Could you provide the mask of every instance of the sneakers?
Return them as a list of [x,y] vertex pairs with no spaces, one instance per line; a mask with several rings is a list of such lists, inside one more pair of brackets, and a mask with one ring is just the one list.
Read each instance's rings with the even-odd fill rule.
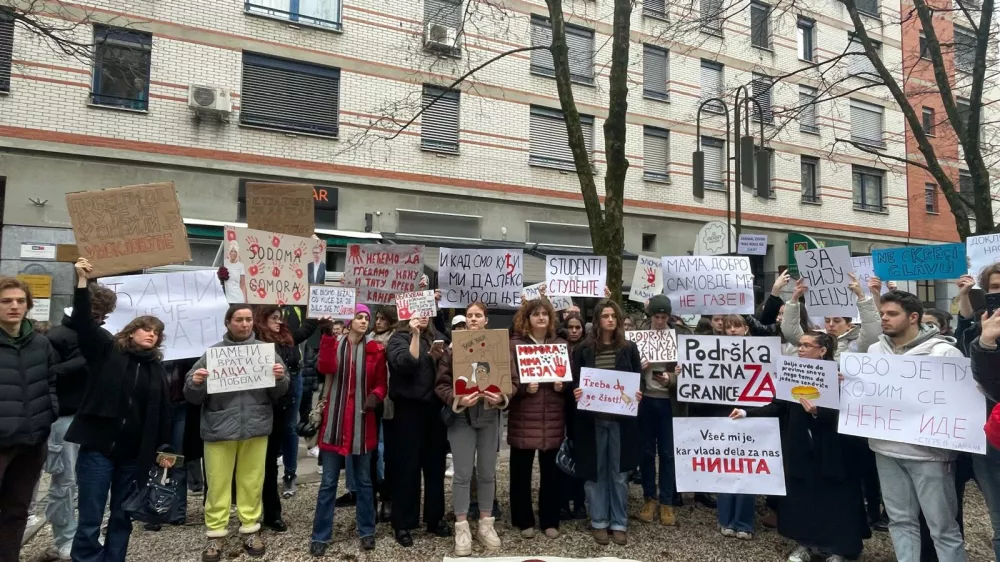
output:
[[322,557],[325,555],[327,548],[327,544],[322,542],[316,541],[312,541],[310,545],[310,555],[314,557]]
[[295,495],[297,490],[296,485],[297,477],[294,475],[285,475],[283,478],[283,486],[282,497],[285,499],[290,499]]
[[262,557],[266,552],[266,546],[259,533],[252,533],[243,536],[242,541],[244,550],[249,557],[256,558]]
[[592,529],[592,535],[598,545],[608,545],[610,541],[608,529]]
[[314,458],[318,458],[320,453],[320,450],[318,446],[316,446],[308,450],[308,456]]
[[798,546],[788,557],[786,562],[810,562],[812,557],[812,556],[808,548],[802,546]]
[[370,536],[361,537],[360,542],[360,546],[362,550],[369,551],[374,550],[375,546],[375,537],[372,535],[368,535]]
[[749,541],[754,539],[753,534],[748,532],[747,532],[740,531],[736,533],[736,538],[742,540],[744,540]]
[[477,532],[479,540],[489,551],[499,550],[502,545],[495,528],[495,518],[491,517],[480,519]]
[[555,539],[559,537],[561,532],[556,528],[548,528],[544,530],[545,536],[550,539]]
[[45,560],[57,562],[71,562],[71,545],[68,545],[66,549],[62,552],[54,546],[49,546],[45,551],[44,556]]
[[532,528],[525,528],[520,531],[520,536],[524,539],[533,539],[535,535],[535,530],[532,526]]
[[652,523],[655,517],[658,505],[657,501],[653,499],[646,499],[643,506],[638,515],[639,520],[645,523]]
[[287,524],[282,521],[281,517],[272,521],[263,522],[263,526],[268,528],[277,533],[282,533],[287,532],[288,528]]
[[611,540],[617,545],[622,546],[626,546],[628,541],[627,542],[628,535],[626,531],[614,530],[612,534]]
[[[472,555],[472,535],[468,521],[459,521],[455,523],[455,545],[454,552],[456,556],[464,557]],[[480,534],[482,531],[482,521],[480,524]]]
[[736,532],[735,530],[730,528],[720,527],[720,533],[725,537],[734,537],[736,536]]
[[661,505],[659,508],[659,521],[662,526],[676,526],[676,520],[674,512],[672,506],[666,505]]
[[446,457],[447,467],[445,473],[445,477],[452,478],[454,475],[453,457],[451,453],[448,453]]
[[222,546],[219,540],[212,538],[214,539],[209,539],[201,555],[202,562],[218,562],[221,560],[222,552]]

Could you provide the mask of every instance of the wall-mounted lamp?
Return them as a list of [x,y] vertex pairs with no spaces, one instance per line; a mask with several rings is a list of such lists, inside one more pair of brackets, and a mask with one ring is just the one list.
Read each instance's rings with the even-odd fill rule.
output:
[[29,200],[34,206],[39,207],[43,207],[47,204],[48,200],[46,199],[43,200],[39,198],[33,198],[29,197]]

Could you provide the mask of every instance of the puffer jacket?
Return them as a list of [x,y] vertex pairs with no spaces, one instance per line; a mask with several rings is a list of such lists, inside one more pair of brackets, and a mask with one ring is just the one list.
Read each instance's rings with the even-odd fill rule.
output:
[[464,407],[459,404],[459,398],[454,393],[454,382],[452,366],[453,362],[453,350],[449,347],[438,363],[435,392],[444,404],[457,414],[465,417],[471,428],[482,428],[499,423],[498,410],[506,409],[510,402],[508,395],[503,395],[504,401],[495,407],[483,398],[472,407]]
[[[558,393],[554,388],[554,384],[540,384],[537,392],[533,394],[528,393],[528,384],[520,384],[516,356],[516,345],[531,345],[535,342],[527,336],[513,335],[510,340],[512,383],[514,395],[510,402],[508,418],[508,444],[513,448],[536,450],[553,450],[560,446],[564,437],[566,402],[572,381],[568,380]],[[545,339],[544,344],[564,344],[568,342],[558,337]]]
[[[881,317],[872,298],[866,297],[857,301],[857,306],[860,318],[860,326],[855,326],[846,333],[837,338],[837,348],[834,354],[834,359],[839,361],[840,355],[845,352],[864,353],[871,346],[877,342],[882,333],[881,326]],[[786,303],[781,325],[781,331],[787,343],[793,345],[797,345],[803,333],[800,323],[799,309],[800,303],[791,301]]]
[[[271,435],[273,427],[273,404],[288,392],[289,384],[289,376],[286,368],[286,376],[276,381],[276,385],[271,388],[236,391],[211,394],[207,393],[208,381],[196,386],[193,381],[194,372],[207,366],[206,355],[202,355],[187,374],[184,389],[184,395],[190,403],[202,406],[201,411],[201,438],[206,442],[239,441]],[[252,334],[247,340],[240,342],[231,341],[228,332],[222,341],[211,347],[250,345],[259,343]],[[285,366],[280,357],[276,353],[275,360]]]
[[22,445],[36,445],[46,440],[50,432],[50,426],[58,416],[58,402],[56,388],[56,375],[51,369],[59,360],[49,341],[43,336],[35,333],[32,321],[25,319],[22,323],[19,336],[13,338],[0,329],[0,449]]

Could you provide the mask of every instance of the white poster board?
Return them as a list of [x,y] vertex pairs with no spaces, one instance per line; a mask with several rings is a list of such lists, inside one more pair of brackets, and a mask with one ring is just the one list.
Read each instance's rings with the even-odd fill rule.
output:
[[516,346],[516,355],[519,384],[564,382],[572,381],[572,375],[570,371],[570,361],[567,344],[532,344]]
[[321,318],[327,316],[334,319],[349,320],[354,318],[356,309],[356,289],[352,287],[337,287],[322,285],[310,285],[309,290],[309,296],[307,318]]
[[969,266],[969,275],[973,277],[978,287],[979,277],[983,269],[1000,261],[1000,234],[988,234],[979,236],[970,236],[966,241],[966,253]]
[[768,238],[766,234],[742,234],[739,236],[738,249],[738,254],[747,256],[752,255],[758,255],[763,256],[767,254],[767,244]]
[[28,318],[37,322],[50,322],[51,304],[51,298],[32,298],[33,306],[27,313]]
[[209,373],[207,381],[207,393],[212,394],[274,387],[276,383],[273,371],[275,360],[274,343],[211,347],[206,350],[207,369]]
[[[548,299],[554,310],[558,311],[565,310],[573,306],[572,298],[567,296],[555,296],[547,295],[546,298]],[[540,290],[544,282],[523,287],[521,295],[522,301],[528,301],[542,298]]]
[[443,308],[463,308],[471,303],[479,301],[491,308],[517,309],[520,305],[520,297],[523,281],[523,251],[502,249],[459,249],[441,248],[439,256],[439,270],[438,283],[442,296],[439,306]]
[[678,361],[682,369],[677,384],[677,396],[680,401],[685,402],[757,407],[770,403],[775,397],[774,375],[776,361],[781,355],[781,340],[777,337],[697,336],[683,335],[678,338]]
[[840,403],[839,393],[838,366],[835,361],[816,360],[784,355],[778,358],[777,367],[777,375],[775,380],[776,392],[776,399],[799,403],[801,399],[809,399],[815,406],[833,409],[839,409]]
[[847,286],[852,282],[849,276],[853,271],[849,246],[835,246],[795,251],[795,257],[799,272],[808,287],[805,296],[806,308],[810,315],[829,317],[857,317],[857,298]]
[[673,419],[675,475],[678,492],[694,492],[783,496],[786,492],[782,456],[781,438],[778,418],[756,418],[733,420],[726,418],[695,418],[677,417]]
[[663,290],[663,276],[661,259],[650,257],[640,255],[637,260],[629,295],[629,300],[641,303],[645,303],[654,296],[662,294]]
[[409,320],[413,318],[431,318],[437,315],[437,302],[435,298],[435,294],[433,290],[396,294],[396,302],[397,312],[399,320]]
[[587,256],[551,255],[546,257],[546,278],[547,294],[550,298],[556,296],[603,297],[605,293],[607,270],[607,258],[603,256]]
[[685,256],[671,257],[662,257],[664,293],[670,298],[674,314],[754,314],[753,278],[748,257],[742,256]]
[[651,363],[677,362],[677,342],[675,330],[637,330],[625,332],[626,339],[635,343],[639,350],[641,358]]
[[325,253],[326,249],[325,241],[239,227],[235,227],[240,262],[244,269],[248,304],[306,305],[308,301],[308,261],[314,250]]
[[[868,285],[870,280],[875,276],[873,260],[870,254],[865,256],[855,256],[851,258],[851,265],[857,279],[865,295],[870,297],[870,291]],[[889,291],[887,282],[883,282],[880,291],[882,295]]]
[[589,411],[627,416],[637,416],[638,406],[636,399],[636,394],[639,390],[640,380],[640,373],[614,371],[583,367],[580,376],[580,387],[584,391],[577,404],[578,409]]

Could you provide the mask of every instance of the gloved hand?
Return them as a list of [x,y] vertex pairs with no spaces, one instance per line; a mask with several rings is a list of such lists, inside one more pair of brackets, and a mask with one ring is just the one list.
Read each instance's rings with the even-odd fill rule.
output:
[[364,412],[371,412],[375,410],[381,400],[377,396],[373,394],[369,394],[366,398],[364,404]]

